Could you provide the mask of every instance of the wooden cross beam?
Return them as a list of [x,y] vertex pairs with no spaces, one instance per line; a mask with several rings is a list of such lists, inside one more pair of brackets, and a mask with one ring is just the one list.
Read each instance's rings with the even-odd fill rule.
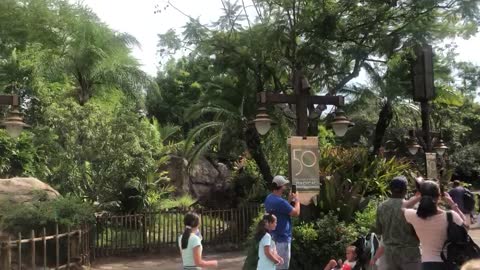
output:
[[344,96],[317,96],[309,94],[310,87],[307,81],[300,72],[295,72],[294,79],[294,89],[295,94],[291,95],[282,94],[266,92],[261,92],[257,94],[257,101],[260,105],[273,104],[278,104],[287,103],[296,105],[296,112],[297,124],[296,135],[299,136],[306,137],[308,128],[308,107],[314,105],[327,105],[344,106]]
[[0,105],[7,105],[18,106],[19,104],[19,99],[18,95],[0,95]]

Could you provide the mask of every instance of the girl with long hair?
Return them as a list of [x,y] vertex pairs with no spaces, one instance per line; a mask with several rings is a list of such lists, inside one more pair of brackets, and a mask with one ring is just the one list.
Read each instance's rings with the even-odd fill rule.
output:
[[417,210],[413,209],[404,209],[403,211],[407,222],[413,226],[420,241],[422,249],[422,270],[448,270],[440,256],[444,243],[447,238],[447,226],[448,228],[447,212],[439,208],[440,199],[447,203],[453,211],[451,212],[454,222],[459,225],[464,225],[465,218],[457,204],[454,203],[448,193],[441,194],[439,185],[433,181],[423,181],[420,186],[421,199]]
[[183,264],[183,270],[199,270],[203,267],[217,267],[219,263],[215,260],[207,261],[202,259],[202,249],[201,238],[196,234],[199,232],[200,220],[199,216],[194,213],[187,213],[184,218],[185,229],[183,233],[178,240],[180,250]]
[[257,270],[276,270],[276,265],[283,264],[283,259],[278,255],[276,251],[275,244],[270,233],[271,231],[275,230],[277,223],[277,218],[272,214],[265,214],[261,220],[258,224],[255,236],[255,240],[259,243],[258,252],[258,258]]

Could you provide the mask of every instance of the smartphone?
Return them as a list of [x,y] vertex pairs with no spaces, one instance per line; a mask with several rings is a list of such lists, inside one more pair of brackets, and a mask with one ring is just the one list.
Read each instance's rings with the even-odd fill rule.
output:
[[[291,188],[291,193],[296,193],[297,192],[296,187],[296,185],[292,185]],[[290,204],[294,207],[295,207],[295,202],[292,201]]]
[[440,189],[441,197],[444,197],[444,193],[445,191],[444,186],[442,182],[443,181],[438,181]]

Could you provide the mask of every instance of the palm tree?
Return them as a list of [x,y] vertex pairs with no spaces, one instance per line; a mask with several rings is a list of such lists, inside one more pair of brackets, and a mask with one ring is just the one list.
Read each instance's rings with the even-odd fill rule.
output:
[[185,155],[189,157],[190,165],[200,156],[208,150],[212,150],[217,153],[231,159],[237,159],[237,157],[247,151],[255,161],[265,181],[269,183],[273,178],[268,162],[261,146],[261,142],[260,137],[254,126],[249,124],[250,108],[246,108],[246,104],[256,104],[253,102],[249,101],[248,90],[228,92],[237,94],[232,97],[228,98],[224,95],[220,97],[214,97],[208,96],[195,105],[188,109],[186,113],[186,119],[193,121],[201,121],[198,125],[189,131],[188,137],[185,146]]
[[99,22],[87,20],[80,17],[78,24],[72,34],[64,53],[57,64],[59,68],[65,71],[73,77],[76,84],[76,97],[80,105],[84,105],[102,86],[107,87],[115,87],[120,89],[128,94],[136,94],[149,80],[146,74],[140,70],[138,61],[130,56],[130,46],[135,46],[140,44],[133,36],[123,33],[114,32]]

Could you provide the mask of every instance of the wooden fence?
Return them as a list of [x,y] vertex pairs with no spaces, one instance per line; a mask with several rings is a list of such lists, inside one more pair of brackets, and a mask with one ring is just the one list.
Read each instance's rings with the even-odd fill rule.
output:
[[[117,255],[139,251],[160,251],[177,248],[177,238],[184,232],[183,218],[186,212],[176,210],[127,215],[109,215],[98,217],[94,226],[83,226],[74,230],[67,229],[65,233],[60,233],[57,225],[54,233],[47,235],[45,228],[40,234],[32,230],[29,239],[20,234],[14,239],[10,236],[5,240],[0,242],[0,270],[24,270],[77,269],[73,266],[88,265],[97,257]],[[252,222],[261,210],[261,206],[250,206],[250,207],[222,210],[199,210],[195,212],[202,218],[200,228],[204,246],[221,247],[225,249],[237,248],[245,243]]]
[[[29,238],[24,238],[20,232],[17,239],[13,239],[10,235],[6,241],[0,241],[0,265],[2,270],[16,270],[29,269],[33,270],[40,269],[44,270],[49,269],[69,269],[81,265],[90,265],[90,235],[88,226],[83,226],[77,229],[73,230],[68,229],[65,233],[60,233],[57,225],[54,234],[48,236],[45,229],[39,234],[32,230]],[[35,236],[42,235],[39,237]]]
[[[103,256],[117,255],[134,251],[150,251],[163,250],[169,248],[176,248],[178,236],[184,232],[183,218],[186,211],[164,211],[160,212],[117,216],[105,216],[97,218],[96,226],[94,227],[95,241],[95,250],[94,257]],[[202,243],[207,246],[240,247],[246,240],[251,223],[261,210],[259,206],[241,208],[224,210],[201,210],[197,211],[201,219],[200,231],[203,239]]]

